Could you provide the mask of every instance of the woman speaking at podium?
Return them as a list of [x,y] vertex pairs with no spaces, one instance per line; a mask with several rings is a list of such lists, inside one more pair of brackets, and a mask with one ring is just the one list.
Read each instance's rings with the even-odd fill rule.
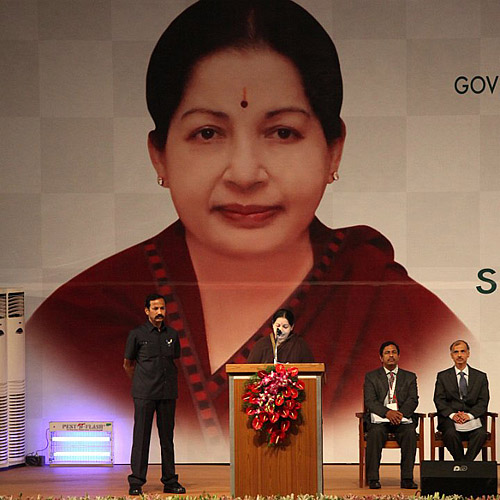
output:
[[269,336],[264,337],[257,342],[250,353],[248,360],[249,363],[288,363],[303,363],[314,362],[314,357],[309,347],[303,338],[293,333],[295,321],[293,313],[287,309],[280,309],[274,313],[272,320],[272,331]]

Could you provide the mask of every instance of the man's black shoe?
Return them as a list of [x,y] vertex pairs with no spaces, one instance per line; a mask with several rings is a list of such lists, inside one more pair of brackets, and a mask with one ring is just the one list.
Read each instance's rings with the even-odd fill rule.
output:
[[186,493],[186,489],[179,483],[177,482],[173,482],[175,483],[170,483],[166,485],[164,485],[163,492],[165,493],[182,494]]
[[402,479],[401,482],[401,488],[406,489],[417,489],[418,487],[418,485],[411,479]]
[[369,488],[372,489],[380,489],[381,487],[380,481],[378,480],[369,480]]
[[142,489],[140,486],[130,486],[129,491],[129,495],[132,496],[138,496],[143,494]]

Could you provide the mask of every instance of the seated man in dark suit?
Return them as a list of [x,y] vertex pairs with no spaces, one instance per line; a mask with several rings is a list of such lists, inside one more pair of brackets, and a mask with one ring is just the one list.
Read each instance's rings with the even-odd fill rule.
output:
[[[444,444],[456,461],[473,461],[479,452],[486,438],[487,433],[480,418],[486,414],[489,400],[488,380],[486,374],[469,366],[467,362],[470,355],[470,349],[468,343],[463,340],[457,340],[450,347],[450,354],[456,366],[438,373],[435,387],[434,400],[438,414],[438,429],[442,432]],[[468,440],[468,447],[465,456],[462,440]]]
[[416,449],[416,420],[414,413],[418,404],[418,396],[416,375],[398,367],[400,352],[399,346],[394,341],[386,341],[380,346],[379,355],[383,366],[365,375],[364,390],[364,403],[366,414],[367,444],[366,458],[367,470],[367,477],[370,489],[377,489],[381,487],[379,479],[379,470],[382,450],[389,433],[394,433],[401,448],[401,488],[416,489],[417,485],[413,480],[413,471]]

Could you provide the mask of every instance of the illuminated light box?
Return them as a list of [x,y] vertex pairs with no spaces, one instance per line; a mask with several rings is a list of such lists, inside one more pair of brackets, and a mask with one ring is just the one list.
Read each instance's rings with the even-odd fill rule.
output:
[[113,448],[113,422],[94,422],[50,422],[49,427],[49,466],[112,466],[114,457]]

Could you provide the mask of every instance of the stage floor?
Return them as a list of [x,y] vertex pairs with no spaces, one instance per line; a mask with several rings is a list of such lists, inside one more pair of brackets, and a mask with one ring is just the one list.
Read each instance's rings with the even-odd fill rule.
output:
[[[127,478],[129,471],[129,465],[116,465],[112,467],[22,467],[5,470],[0,470],[0,495],[8,495],[28,497],[39,495],[46,497],[53,496],[61,497],[74,496],[123,496],[128,493]],[[188,495],[193,496],[205,493],[220,495],[230,495],[230,465],[177,465],[179,480],[186,488]],[[361,489],[358,485],[358,465],[324,465],[324,494],[343,496],[349,494],[368,495],[375,492],[367,488]],[[382,465],[381,470],[382,489],[377,491],[377,494],[395,494],[399,492],[411,495],[415,490],[401,490],[399,483],[399,465]],[[150,465],[148,473],[148,482],[143,489],[145,494],[155,495],[162,494],[162,486],[160,482],[161,469],[159,465]],[[419,467],[415,466],[415,480],[419,483]]]

